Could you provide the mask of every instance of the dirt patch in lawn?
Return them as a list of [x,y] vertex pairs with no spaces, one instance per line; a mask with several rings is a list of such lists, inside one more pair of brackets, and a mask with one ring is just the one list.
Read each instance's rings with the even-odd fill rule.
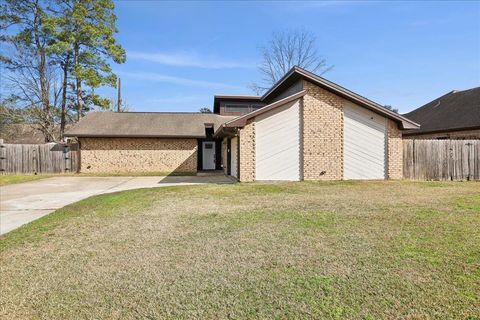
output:
[[54,319],[77,318],[277,318],[480,318],[479,300],[480,284],[480,240],[479,183],[387,182],[346,182],[213,185],[136,190],[90,198],[69,206],[0,238],[1,271],[0,280],[2,284],[0,314],[3,318],[45,318]]

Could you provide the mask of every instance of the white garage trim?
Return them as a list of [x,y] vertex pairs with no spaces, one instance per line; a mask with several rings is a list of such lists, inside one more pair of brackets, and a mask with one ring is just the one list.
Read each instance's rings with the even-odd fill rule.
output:
[[298,99],[283,106],[271,110],[256,117],[255,132],[255,170],[256,180],[300,180],[300,110],[300,100]]
[[230,151],[231,149],[230,173],[232,177],[238,178],[238,137],[235,137],[231,139]]
[[344,179],[385,179],[386,157],[386,128],[387,118],[345,100],[344,113]]

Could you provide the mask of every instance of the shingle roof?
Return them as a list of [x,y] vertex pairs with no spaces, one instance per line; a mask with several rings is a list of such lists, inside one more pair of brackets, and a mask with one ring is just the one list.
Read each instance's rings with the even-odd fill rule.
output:
[[480,87],[459,91],[453,91],[432,101],[417,109],[404,115],[421,125],[419,130],[406,132],[406,133],[417,134],[419,133],[445,131],[457,129],[464,129],[480,127]]
[[198,113],[170,113],[148,112],[90,112],[65,134],[66,136],[87,137],[166,137],[179,138],[184,137],[201,138],[205,138],[205,124],[214,124],[214,131],[222,124],[234,118],[233,116],[221,116],[216,114]]

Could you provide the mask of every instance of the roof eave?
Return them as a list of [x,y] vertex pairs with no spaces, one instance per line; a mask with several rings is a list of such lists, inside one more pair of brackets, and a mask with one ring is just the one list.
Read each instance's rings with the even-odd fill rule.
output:
[[285,98],[268,105],[244,115],[230,121],[226,122],[223,126],[228,127],[244,127],[249,119],[257,116],[276,108],[284,105],[295,100],[302,98],[306,94],[305,90],[299,92],[289,96]]

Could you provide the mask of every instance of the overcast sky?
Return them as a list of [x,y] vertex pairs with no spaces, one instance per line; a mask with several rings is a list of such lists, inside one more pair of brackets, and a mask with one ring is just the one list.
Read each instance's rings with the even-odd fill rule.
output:
[[[252,94],[248,84],[261,78],[256,68],[260,58],[258,47],[266,43],[273,32],[288,29],[304,28],[316,35],[320,52],[334,68],[323,77],[381,104],[388,104],[407,112],[447,92],[480,86],[480,2],[382,2],[376,1],[340,2],[190,2],[116,1],[120,42],[127,51],[127,63],[113,68],[122,79],[122,95],[132,111],[198,111],[202,106],[212,107],[214,94]],[[114,96],[113,90],[101,90],[109,96]]]

